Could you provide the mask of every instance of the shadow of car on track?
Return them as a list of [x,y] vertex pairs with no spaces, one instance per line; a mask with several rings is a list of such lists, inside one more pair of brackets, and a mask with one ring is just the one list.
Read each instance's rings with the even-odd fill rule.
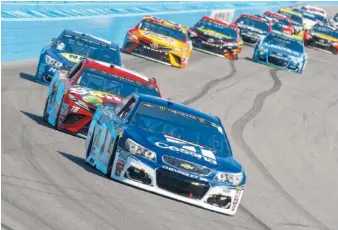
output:
[[221,214],[215,211],[206,209],[183,201],[172,198],[159,194],[131,185],[120,182],[111,178],[108,178],[102,173],[92,166],[91,166],[85,162],[85,159],[71,154],[60,151],[58,151],[58,153],[67,159],[71,161],[77,165],[83,168],[88,172],[114,182],[116,182],[123,186],[129,187],[140,190],[146,193],[150,193],[157,196],[170,200],[180,203],[195,207],[208,212],[212,212],[221,216],[225,216],[232,217],[232,216],[224,214]]
[[34,121],[38,124],[48,128],[50,128],[65,134],[67,135],[76,137],[81,139],[85,139],[84,137],[80,137],[75,135],[75,134],[68,132],[64,130],[58,130],[51,125],[47,122],[43,120],[42,116],[41,116],[27,112],[20,110],[20,112],[21,112]]
[[28,117],[32,120],[34,121],[38,124],[49,128],[53,128],[53,127],[43,120],[42,116],[41,116],[27,112],[20,110],[21,114],[22,113]]
[[46,85],[38,81],[37,82],[35,76],[33,76],[33,75],[21,72],[20,71],[20,75],[19,73],[21,79],[27,80],[32,82],[35,83],[46,86]]
[[91,173],[107,179],[104,174],[101,173],[97,170],[85,162],[85,159],[77,156],[75,155],[70,154],[60,151],[57,152],[65,158],[69,160],[79,166],[83,168],[87,171]]

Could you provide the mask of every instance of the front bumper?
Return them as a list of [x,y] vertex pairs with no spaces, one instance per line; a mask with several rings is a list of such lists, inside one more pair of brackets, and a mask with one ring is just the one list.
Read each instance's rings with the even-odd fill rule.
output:
[[231,60],[237,60],[238,58],[238,54],[241,52],[241,48],[239,47],[233,48],[230,46],[225,45],[227,44],[216,44],[210,43],[203,41],[195,39],[193,43],[193,45],[194,49],[199,51],[214,55],[220,57],[225,58]]
[[277,57],[279,56],[269,53],[262,53],[258,50],[255,50],[254,53],[253,60],[257,62],[271,66],[279,69],[288,70],[300,74],[302,71],[303,64],[301,63],[296,63],[290,60],[288,59],[290,58]]
[[167,65],[176,67],[180,68],[184,68],[187,66],[189,58],[186,52],[182,51],[175,51],[171,49],[167,48],[159,48],[155,49],[151,47],[148,43],[140,41],[133,41],[126,37],[123,47],[121,50],[124,52],[150,60],[161,63]]
[[259,37],[260,36],[256,36],[253,34],[241,33],[240,35],[243,40],[245,43],[254,44],[258,41]]
[[90,111],[79,106],[69,99],[67,97],[62,103],[61,105],[60,112],[58,119],[59,119],[58,125],[58,129],[77,136],[84,138],[86,137],[88,132],[91,121],[94,115],[95,111],[94,109],[90,109]]
[[196,176],[188,176],[188,173],[166,165],[157,165],[152,167],[140,160],[118,148],[112,170],[111,178],[136,187],[152,192],[187,203],[210,210],[228,215],[235,215],[243,194],[243,188],[239,186],[236,188],[230,187],[226,185],[218,186],[214,186],[206,180],[202,180]]

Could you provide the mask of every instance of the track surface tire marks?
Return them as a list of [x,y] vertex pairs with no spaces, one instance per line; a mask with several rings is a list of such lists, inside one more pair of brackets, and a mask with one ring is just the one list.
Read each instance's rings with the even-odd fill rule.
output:
[[[338,175],[337,163],[338,155],[337,149],[338,123],[336,116],[338,112],[338,94],[336,88],[338,77],[335,70],[338,57],[317,51],[309,50],[310,60],[304,75],[298,76],[291,73],[275,70],[243,59],[252,55],[252,48],[244,47],[241,60],[232,62],[197,52],[193,54],[189,68],[181,70],[165,66],[130,56],[123,56],[127,67],[158,78],[162,92],[165,96],[219,116],[223,121],[236,157],[243,163],[248,175],[248,186],[236,217],[228,217],[155,195],[107,179],[83,163],[83,140],[51,129],[42,122],[41,115],[47,87],[28,81],[36,69],[36,60],[2,64],[2,202],[2,229],[192,229],[335,229],[338,225],[336,217],[338,198],[336,192],[338,188],[338,182],[331,179],[329,175]],[[331,8],[329,14],[335,10]]]

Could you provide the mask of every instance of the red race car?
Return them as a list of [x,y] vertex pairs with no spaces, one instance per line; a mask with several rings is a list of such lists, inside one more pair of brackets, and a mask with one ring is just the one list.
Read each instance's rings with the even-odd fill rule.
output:
[[285,34],[292,35],[294,34],[294,30],[292,24],[291,18],[288,17],[284,15],[277,13],[269,11],[267,11],[262,15],[269,18],[278,20],[283,26],[283,31]]
[[98,105],[114,108],[122,99],[135,92],[160,97],[161,95],[157,84],[155,78],[149,78],[121,67],[105,63],[97,62],[93,60],[84,59],[73,67],[69,72],[64,72],[60,71],[55,74],[49,87],[43,115],[43,119],[57,129],[82,137],[86,137],[90,123]]

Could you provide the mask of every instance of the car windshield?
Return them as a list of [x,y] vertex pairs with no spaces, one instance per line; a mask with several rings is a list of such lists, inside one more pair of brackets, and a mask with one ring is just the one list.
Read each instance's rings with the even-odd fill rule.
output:
[[325,23],[327,23],[327,18],[323,16],[318,14],[314,14],[315,19],[318,21]]
[[276,16],[272,15],[266,15],[269,17],[277,20],[281,23],[286,26],[290,26],[290,22],[288,20],[280,18]]
[[288,12],[282,11],[277,12],[291,18],[292,24],[294,24],[300,26],[303,24],[303,20],[302,16],[296,15]]
[[214,152],[216,157],[228,157],[231,153],[222,128],[218,125],[212,122],[188,113],[162,106],[142,102],[136,112],[131,123],[132,124],[138,127],[154,133],[163,134],[196,145]]
[[277,47],[278,49],[282,49],[287,51],[290,52],[304,53],[304,48],[301,40],[292,39],[285,36],[280,35],[273,33],[272,33],[265,37],[263,44],[266,45],[273,47]]
[[149,31],[157,34],[162,35],[173,38],[177,40],[184,41],[186,41],[186,34],[181,30],[175,29],[146,19],[142,21],[139,27],[139,29]]
[[119,51],[115,49],[104,43],[101,43],[86,39],[79,36],[75,36],[66,34],[57,40],[55,47],[58,51],[62,53],[67,53],[74,54],[78,55],[82,57],[88,57],[99,61],[116,64],[117,65],[121,65],[121,60]]
[[263,21],[253,19],[245,16],[242,16],[238,19],[237,23],[239,26],[244,25],[256,28],[257,29],[264,32],[269,32],[269,28],[268,23],[262,22]]
[[106,72],[92,68],[86,67],[82,72],[77,82],[78,85],[94,90],[110,93],[122,97],[126,97],[132,93],[137,92],[154,96],[160,96],[158,90],[154,87],[126,78],[119,76]]
[[338,39],[338,31],[330,28],[326,26],[316,25],[312,28],[312,32],[317,33],[325,34],[335,38]]
[[303,12],[302,14],[304,19],[313,20],[311,21],[316,21],[316,17],[311,13],[307,12]]
[[196,29],[199,30],[203,31],[207,30],[214,31],[218,33],[223,35],[222,38],[231,41],[236,41],[237,37],[237,33],[236,30],[228,26],[223,25],[213,22],[205,20],[200,20],[195,26]]
[[274,23],[272,26],[272,28],[274,31],[283,32],[283,28],[282,24],[277,22],[278,23]]

